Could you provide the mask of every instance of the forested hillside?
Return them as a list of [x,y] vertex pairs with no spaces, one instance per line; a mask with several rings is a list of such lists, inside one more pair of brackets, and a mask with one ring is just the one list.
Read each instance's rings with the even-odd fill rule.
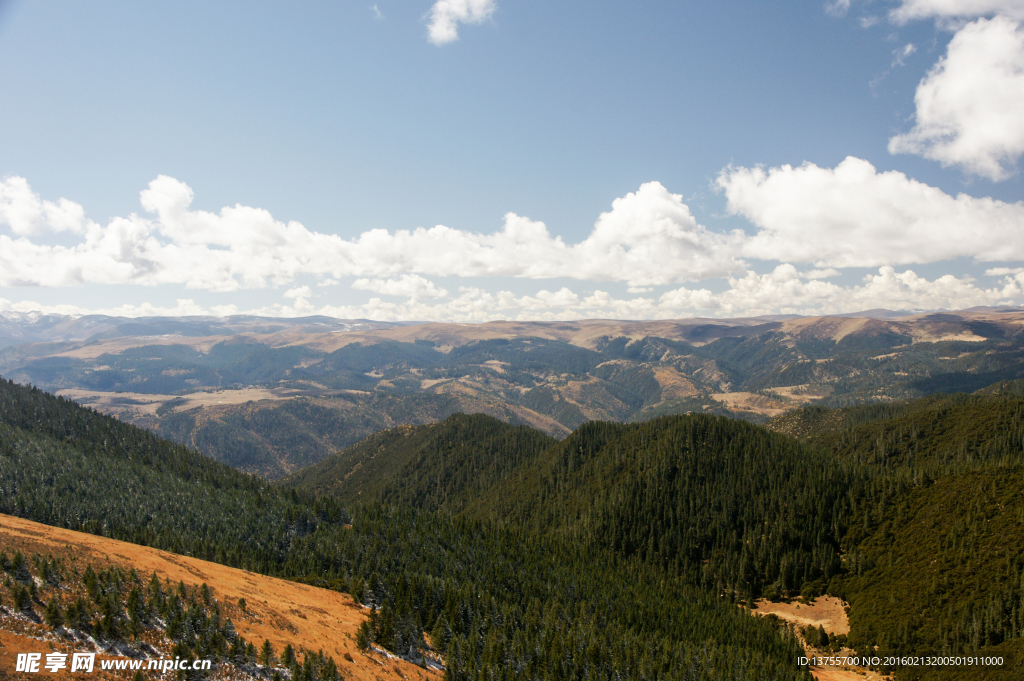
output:
[[311,466],[284,480],[282,484],[316,494],[328,493],[345,503],[376,502],[428,511],[458,512],[556,442],[553,438],[526,426],[512,426],[489,416],[456,414],[439,423],[421,426],[406,426],[382,431],[318,464]]
[[526,526],[540,533],[568,537],[659,565],[695,584],[748,597],[761,594],[767,585],[777,583],[782,591],[798,590],[802,584],[840,572],[839,547],[848,502],[843,493],[850,481],[849,472],[824,453],[747,423],[714,416],[670,416],[639,424],[588,423],[540,457],[539,461],[477,500],[467,510],[467,516]]
[[[490,526],[524,529],[531,535],[637,560],[674,578],[740,603],[757,598],[808,597],[829,593],[850,600],[850,645],[862,653],[911,654],[992,654],[1018,660],[1024,625],[1024,398],[1011,394],[936,396],[917,401],[831,410],[814,406],[783,415],[765,427],[711,415],[669,416],[638,424],[587,423],[565,439],[526,459],[496,480],[493,475],[462,486],[475,491],[460,516]],[[374,458],[366,489],[391,489],[391,500],[414,504],[424,485],[453,466],[420,429],[382,433],[338,458],[354,468],[357,451]],[[306,489],[334,490],[339,470],[320,466],[315,473],[284,482]],[[446,429],[446,456],[477,457],[467,430]],[[943,678],[953,672],[903,670],[900,678]],[[377,482],[373,471],[388,471],[387,483]],[[404,462],[418,460],[414,473]]]
[[3,381],[0,392],[0,511],[50,524],[94,532],[262,572],[349,590],[357,598],[381,610],[367,635],[400,655],[421,646],[424,628],[446,655],[449,678],[692,679],[806,679],[808,675],[792,662],[801,649],[788,630],[754,618],[710,592],[689,585],[640,560],[535,536],[525,529],[492,527],[461,518],[376,506],[357,506],[345,511],[336,500],[306,496],[262,482],[139,429],[38,391]]
[[457,412],[461,406],[458,400],[445,397],[429,398],[423,395],[341,394],[328,399],[304,398],[285,400],[272,404],[268,401],[252,402],[231,408],[203,407],[176,410],[172,408],[162,415],[157,430],[161,436],[186,445],[230,466],[273,480],[308,466],[379,431],[402,424],[419,424],[435,422]]
[[[865,647],[871,643],[899,655],[927,649],[941,653],[991,649],[1020,664],[1024,655],[1024,399],[1012,394],[1001,396],[958,395],[933,397],[905,404],[881,405],[833,411],[823,432],[806,436],[810,445],[835,452],[836,456],[869,471],[855,490],[856,502],[842,546],[847,555],[847,573],[828,588],[851,601],[851,643]],[[821,422],[821,412],[809,410],[786,417],[791,427],[805,415]]]

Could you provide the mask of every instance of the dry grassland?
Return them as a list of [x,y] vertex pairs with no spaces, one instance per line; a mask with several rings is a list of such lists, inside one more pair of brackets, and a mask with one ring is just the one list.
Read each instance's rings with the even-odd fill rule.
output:
[[[289,643],[297,650],[301,647],[333,656],[344,678],[365,681],[391,679],[439,679],[441,674],[395,658],[386,658],[381,653],[365,654],[358,650],[355,639],[358,628],[369,612],[345,594],[265,576],[209,562],[93,535],[56,528],[0,514],[0,549],[57,556],[82,569],[90,563],[96,567],[114,565],[136,569],[144,576],[156,573],[160,578],[192,585],[207,583],[240,634],[258,646],[267,638],[279,652]],[[48,652],[48,643],[5,631],[0,633],[0,672],[14,669],[14,655],[18,652]],[[247,605],[245,612],[236,604],[243,597]],[[100,678],[97,674],[77,675],[86,678]]]

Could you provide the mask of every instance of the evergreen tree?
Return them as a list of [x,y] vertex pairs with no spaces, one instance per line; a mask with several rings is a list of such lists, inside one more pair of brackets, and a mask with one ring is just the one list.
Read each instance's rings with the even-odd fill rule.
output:
[[259,664],[265,667],[273,666],[275,661],[273,646],[268,639],[265,639],[260,651]]

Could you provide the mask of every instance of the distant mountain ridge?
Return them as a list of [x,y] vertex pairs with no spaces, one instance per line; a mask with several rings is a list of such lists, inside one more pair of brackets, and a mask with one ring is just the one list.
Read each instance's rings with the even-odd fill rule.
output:
[[19,312],[0,312],[0,348],[26,343],[83,342],[126,337],[144,337],[169,335],[191,337],[228,336],[240,333],[271,334],[285,331],[299,333],[320,333],[326,331],[363,331],[390,327],[402,324],[364,320],[345,320],[324,316],[313,316],[297,318],[262,317],[249,315],[216,316],[148,317],[119,317],[103,315],[77,316]]
[[0,350],[0,375],[57,392],[195,447],[214,458],[273,479],[288,475],[384,428],[435,422],[456,413],[483,413],[513,424],[525,424],[561,439],[588,420],[634,422],[670,414],[703,413],[737,416],[758,422],[810,403],[838,407],[960,391],[972,392],[997,383],[1024,379],[1024,311],[1008,308],[978,308],[973,310],[904,315],[875,310],[860,316],[661,320],[657,321],[492,322],[483,324],[389,324],[319,318],[276,320],[249,317],[122,320],[77,319],[92,340],[18,344]]

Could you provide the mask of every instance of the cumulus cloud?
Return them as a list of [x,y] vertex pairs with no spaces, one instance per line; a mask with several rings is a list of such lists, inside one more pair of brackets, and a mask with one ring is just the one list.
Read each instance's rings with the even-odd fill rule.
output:
[[[67,215],[85,216],[81,207],[66,200],[50,204],[60,210],[36,210],[31,223],[21,220],[26,211],[12,210],[1,215],[10,233],[0,233],[0,285],[66,286],[79,284],[176,285],[215,292],[283,285],[282,302],[245,312],[286,317],[315,314],[388,320],[484,321],[497,318],[536,319],[607,317],[643,319],[780,313],[819,314],[879,307],[926,309],[1020,302],[1024,273],[1009,265],[1024,260],[1024,243],[1017,237],[1024,220],[1024,204],[951,195],[895,172],[879,172],[866,161],[850,157],[836,167],[725,168],[718,179],[730,212],[748,217],[758,232],[714,233],[699,225],[681,198],[654,181],[614,201],[584,240],[573,244],[551,234],[544,224],[509,212],[498,232],[476,233],[443,227],[399,231],[371,230],[350,239],[311,231],[296,222],[280,222],[264,210],[238,205],[215,212],[192,210],[193,190],[173,178],[159,176],[140,195],[146,214],[114,219],[104,226],[76,217],[81,228],[74,245],[43,244],[32,237],[60,228]],[[429,278],[437,276],[567,279],[625,284],[629,294],[619,298],[603,290],[542,289],[529,296],[462,286],[452,295]],[[931,281],[893,266],[937,261],[965,256],[999,265],[987,273],[1004,279],[999,285],[985,289],[969,278],[940,277]],[[353,281],[353,288],[378,294],[362,305],[314,305],[312,286],[294,283],[299,275],[319,278],[321,286]],[[829,281],[851,266],[882,268],[855,287]],[[179,301],[178,314],[238,314],[236,306],[201,309],[190,300]],[[127,306],[101,312],[129,316],[175,313],[155,306]],[[27,187],[9,183],[19,205],[44,206],[48,204]],[[686,284],[712,277],[725,278],[729,288],[720,292]],[[754,260],[783,262],[770,272],[757,274],[747,263]],[[0,311],[25,308],[23,303],[0,301]],[[653,287],[677,287],[656,296]]]
[[743,244],[742,255],[753,259],[813,263],[817,267],[863,267],[932,262],[967,256],[983,262],[1024,260],[1024,240],[1019,239],[1024,217],[1024,205],[960,194],[954,197],[896,171],[879,172],[866,160],[849,157],[832,170],[807,163],[799,167],[787,165],[775,168],[726,168],[716,182],[725,193],[729,213],[742,215],[761,229]]
[[346,260],[344,270],[336,263],[330,265],[335,276],[370,274],[392,276],[408,273],[437,276],[511,276],[527,278],[570,278],[603,281],[623,281],[635,286],[666,284],[728,274],[742,268],[734,253],[743,233],[717,234],[698,224],[679,195],[668,192],[660,183],[652,182],[614,201],[611,210],[600,215],[590,236],[576,244],[566,244],[560,236],[552,236],[544,223],[508,212],[501,230],[491,234],[470,233],[441,226],[391,232],[382,229],[367,231],[336,251]]
[[20,235],[35,235],[46,231],[83,233],[90,224],[85,218],[84,210],[80,205],[63,198],[56,202],[45,201],[32,191],[27,181],[20,177],[8,177],[0,182],[0,223],[7,223],[13,232]]
[[1024,3],[1019,0],[903,0],[899,6],[890,11],[890,19],[897,24],[903,24],[912,20],[932,18],[941,19],[969,19],[997,15],[1001,15],[1017,19],[1024,19]]
[[[223,291],[288,284],[303,273],[337,280],[348,275],[367,279],[369,291],[374,279],[406,282],[382,286],[410,285],[404,275],[437,276],[508,276],[528,278],[564,277],[602,281],[624,281],[633,286],[673,284],[744,270],[735,254],[743,233],[716,234],[698,224],[681,198],[654,181],[613,202],[611,210],[600,215],[590,236],[574,245],[550,234],[545,224],[509,212],[500,231],[484,234],[457,230],[442,226],[390,232],[383,229],[368,230],[352,240],[309,230],[299,223],[277,221],[266,210],[238,205],[215,212],[192,210],[193,191],[183,182],[161,175],[141,193],[141,205],[152,217],[113,218],[106,227],[88,221],[79,243],[72,246],[43,245],[28,238],[5,213],[1,216],[15,235],[0,234],[0,285],[64,286],[88,283],[182,284],[190,288]],[[64,200],[59,203],[84,214],[80,206]],[[57,229],[43,212],[40,223]],[[38,203],[47,203],[28,190]]]
[[741,263],[735,255],[744,235],[739,231],[728,234],[713,233],[697,223],[680,195],[671,194],[658,182],[643,184],[638,191],[613,201],[612,210],[601,215],[588,238],[570,250],[568,262],[549,271],[546,276],[560,276],[559,271],[574,262],[579,262],[581,279],[627,281],[632,287],[665,284],[686,279],[697,280],[711,276],[721,276],[738,269]]
[[479,24],[490,18],[496,10],[496,3],[492,0],[437,0],[430,11],[430,21],[428,25],[428,40],[435,45],[442,45],[458,40],[458,23]]
[[944,166],[956,165],[971,173],[998,181],[1008,177],[1024,151],[1024,31],[1018,23],[1004,17],[980,19],[963,27],[951,40],[946,54],[919,84],[916,94],[916,124],[910,132],[890,138],[889,146],[890,153],[913,153],[941,162]]
[[445,289],[437,287],[433,282],[421,276],[412,274],[407,274],[395,279],[373,279],[361,278],[352,283],[352,287],[361,290],[366,290],[385,295],[404,297],[414,300],[426,300],[447,297],[448,293]]

